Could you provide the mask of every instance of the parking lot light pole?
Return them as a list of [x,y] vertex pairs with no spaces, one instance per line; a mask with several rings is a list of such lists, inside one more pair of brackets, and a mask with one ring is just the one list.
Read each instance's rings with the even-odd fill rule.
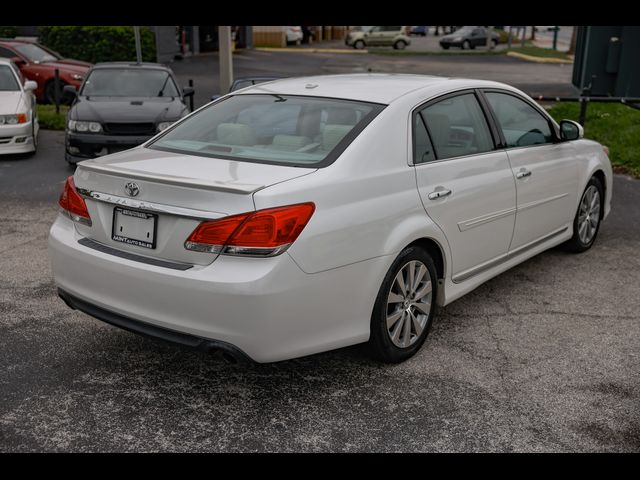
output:
[[492,40],[494,29],[493,25],[488,27],[487,46],[489,51],[492,50],[493,47]]
[[140,27],[138,26],[134,26],[133,29],[134,29],[135,45],[136,51],[137,63],[142,63],[141,47],[140,34]]
[[232,50],[231,47],[231,26],[219,26],[218,30],[219,34],[219,52],[220,84],[220,92],[222,96],[228,93],[232,84],[233,80]]

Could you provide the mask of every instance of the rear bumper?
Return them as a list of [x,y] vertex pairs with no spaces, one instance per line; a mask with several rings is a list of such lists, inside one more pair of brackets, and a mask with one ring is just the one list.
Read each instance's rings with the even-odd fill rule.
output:
[[176,343],[207,352],[220,351],[236,361],[248,362],[252,360],[246,354],[236,347],[228,343],[187,334],[141,322],[99,307],[76,297],[58,288],[58,295],[70,308],[79,310],[95,318],[128,331],[174,343]]
[[67,130],[65,138],[65,157],[68,162],[72,163],[76,163],[80,161],[118,152],[138,146],[153,137],[153,135],[134,136],[124,135],[86,134],[71,133]]
[[271,258],[249,258],[221,256],[208,266],[196,265],[185,271],[166,268],[115,256],[81,245],[73,221],[60,214],[50,230],[49,251],[56,286],[69,295],[107,313],[150,326],[196,337],[201,340],[220,342],[234,346],[256,362],[274,362],[316,353],[368,341],[371,313],[381,280],[393,258],[386,256],[314,274],[305,274],[287,253]]

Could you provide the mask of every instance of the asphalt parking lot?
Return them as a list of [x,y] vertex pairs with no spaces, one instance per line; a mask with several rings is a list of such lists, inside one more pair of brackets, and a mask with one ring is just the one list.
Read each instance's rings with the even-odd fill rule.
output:
[[72,172],[64,163],[61,133],[42,131],[39,152],[34,158],[0,159],[0,452],[60,451],[216,451],[233,452],[292,451],[590,451],[640,451],[640,315],[638,308],[640,269],[640,182],[624,176],[615,176],[613,210],[592,250],[577,256],[557,250],[548,251],[503,274],[441,311],[420,354],[401,365],[383,365],[370,360],[359,346],[270,365],[229,365],[219,358],[127,333],[67,308],[56,295],[47,255],[47,230],[57,214],[56,199],[64,178]]

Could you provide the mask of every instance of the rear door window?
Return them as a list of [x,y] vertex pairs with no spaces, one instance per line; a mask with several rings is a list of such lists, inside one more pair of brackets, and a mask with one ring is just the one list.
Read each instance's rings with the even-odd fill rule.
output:
[[443,159],[480,153],[493,150],[494,146],[486,119],[474,94],[468,93],[447,98],[432,104],[421,110],[421,114],[425,122],[438,159]]

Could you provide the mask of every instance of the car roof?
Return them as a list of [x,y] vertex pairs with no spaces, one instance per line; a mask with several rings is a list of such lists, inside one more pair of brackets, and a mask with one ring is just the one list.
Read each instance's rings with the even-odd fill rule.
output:
[[129,68],[152,69],[160,69],[168,71],[171,71],[171,69],[165,65],[157,63],[149,62],[135,63],[137,62],[124,62],[121,61],[117,62],[103,62],[97,63],[92,67],[93,69],[116,68],[120,68],[125,67]]
[[482,87],[513,88],[501,83],[490,81],[425,75],[382,73],[364,73],[362,74],[344,74],[288,78],[255,85],[242,90],[241,94],[264,94],[297,95],[347,99],[376,103],[389,104],[403,96],[413,92],[423,91],[435,95],[466,88],[484,88]]

